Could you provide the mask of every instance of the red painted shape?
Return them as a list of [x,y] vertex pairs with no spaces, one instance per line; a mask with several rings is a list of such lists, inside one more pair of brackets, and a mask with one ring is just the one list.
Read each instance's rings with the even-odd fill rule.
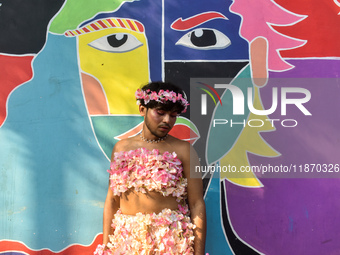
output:
[[144,32],[144,28],[143,24],[139,23],[141,22],[135,21],[135,23],[137,26],[138,27],[139,31],[143,33]]
[[340,57],[340,49],[339,45],[340,37],[339,29],[340,25],[340,7],[332,0],[328,1],[312,0],[307,1],[303,0],[297,0],[293,1],[289,0],[276,0],[275,2],[290,11],[302,15],[309,15],[305,19],[291,26],[273,26],[275,30],[285,35],[296,38],[307,40],[307,43],[303,46],[295,49],[285,50],[280,52],[283,57]]
[[98,21],[98,22],[103,28],[107,28],[106,24],[101,20]]
[[97,245],[102,243],[102,234],[101,234],[96,237],[94,241],[91,245],[87,246],[76,244],[69,246],[63,250],[58,252],[54,252],[48,249],[34,250],[31,249],[21,242],[8,240],[4,240],[0,241],[0,252],[12,252],[10,251],[23,252],[32,255],[72,255],[76,254],[87,255],[92,255],[95,250],[97,246]]
[[121,19],[117,19],[117,20],[122,28],[126,28],[126,27],[122,20]]
[[112,27],[116,27],[116,26],[110,18],[106,19],[106,21],[108,21]]
[[0,95],[0,127],[4,122],[6,118],[7,114],[7,101],[10,94],[14,89],[23,83],[31,79],[33,75],[31,64],[34,57],[32,56],[8,56],[0,54],[0,82],[1,86]]
[[202,13],[198,15],[188,18],[184,20],[181,18],[180,18],[173,22],[174,23],[170,26],[175,30],[179,30],[181,31],[190,29],[206,22],[217,18],[227,19],[223,14],[216,12],[205,12],[207,13]]
[[91,27],[96,30],[100,30],[100,28],[95,24],[93,23],[89,25],[91,26]]
[[176,124],[171,130],[169,133],[171,135],[179,139],[190,142],[192,144],[200,137],[191,129],[187,125],[181,124]]
[[128,18],[127,20],[126,20],[128,24],[133,31],[137,31],[136,30],[132,23]]

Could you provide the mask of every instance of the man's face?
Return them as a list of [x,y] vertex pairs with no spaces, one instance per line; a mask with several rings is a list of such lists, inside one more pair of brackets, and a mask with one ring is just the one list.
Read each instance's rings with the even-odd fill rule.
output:
[[151,133],[157,137],[163,137],[170,132],[170,131],[173,127],[176,121],[178,114],[178,112],[173,110],[169,111],[164,111],[161,107],[151,108],[147,108],[142,106],[143,109],[141,111],[143,117],[144,115],[144,120],[147,128],[148,128]]

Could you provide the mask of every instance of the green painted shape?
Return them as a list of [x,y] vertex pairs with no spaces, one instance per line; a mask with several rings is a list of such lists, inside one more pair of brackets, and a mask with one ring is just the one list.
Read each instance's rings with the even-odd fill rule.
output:
[[[231,127],[230,120],[232,119],[233,123],[242,123],[244,119],[247,126],[247,120],[250,113],[247,104],[247,91],[248,87],[253,88],[249,64],[245,69],[241,71],[231,84],[237,86],[242,90],[244,97],[244,115],[233,115],[233,100],[231,92],[229,90],[223,93],[222,97],[221,95],[222,105],[218,103],[213,116],[210,125],[207,142],[206,157],[208,164],[211,164],[218,161],[225,155],[226,155],[233,146],[237,140],[244,128],[243,124],[236,124]],[[213,126],[213,119],[221,119],[229,121],[227,124],[220,124]]]
[[180,124],[188,126],[192,130],[198,135],[199,135],[199,132],[197,128],[194,123],[190,120],[184,117],[181,116],[177,118],[176,123],[176,124]]
[[113,138],[124,133],[136,126],[144,120],[142,116],[120,116],[108,115],[106,116],[92,116],[91,118],[95,135],[100,146],[108,158],[111,158],[112,149],[118,140]]
[[[108,158],[111,158],[112,149],[118,140],[114,139],[114,137],[118,136],[124,133],[133,128],[145,120],[142,116],[135,115],[137,116],[121,116],[107,115],[105,116],[91,116],[91,119],[95,135],[100,146],[103,151]],[[176,121],[177,124],[181,124],[186,125],[192,128],[198,135],[198,131],[194,124],[188,119],[183,117],[178,117]]]
[[57,16],[53,20],[50,27],[49,31],[53,33],[59,34],[63,34],[67,31],[76,29],[80,24],[89,19],[90,19],[100,12],[112,12],[119,8],[123,2],[132,2],[135,0],[126,0],[128,1],[120,0],[97,0],[93,1],[83,0],[67,0],[63,7]]

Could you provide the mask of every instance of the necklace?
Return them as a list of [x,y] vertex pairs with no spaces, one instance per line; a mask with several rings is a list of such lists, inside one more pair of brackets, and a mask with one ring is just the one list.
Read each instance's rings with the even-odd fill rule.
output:
[[164,136],[157,139],[150,140],[150,139],[145,138],[142,134],[141,132],[140,135],[141,140],[142,140],[148,143],[159,143],[161,141],[165,140],[167,138],[168,134],[167,134]]

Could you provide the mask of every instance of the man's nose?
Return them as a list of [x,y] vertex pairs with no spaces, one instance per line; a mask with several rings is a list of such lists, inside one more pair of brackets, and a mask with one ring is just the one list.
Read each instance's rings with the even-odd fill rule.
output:
[[170,114],[164,114],[163,121],[165,123],[169,123],[170,122],[170,118],[171,118]]

